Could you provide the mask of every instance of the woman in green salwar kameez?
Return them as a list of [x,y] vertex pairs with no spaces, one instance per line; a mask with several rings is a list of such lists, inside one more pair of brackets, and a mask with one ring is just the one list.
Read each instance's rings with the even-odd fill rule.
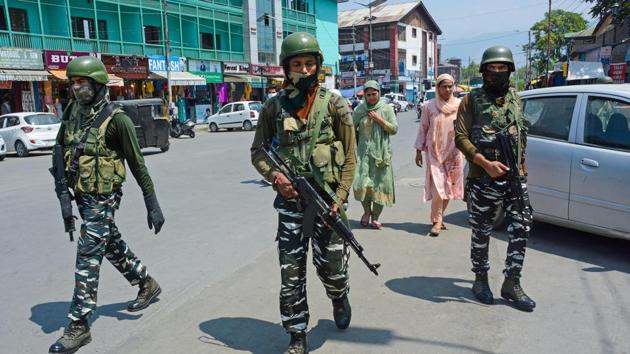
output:
[[397,133],[398,125],[395,113],[391,106],[380,99],[380,88],[378,83],[372,80],[367,82],[364,87],[364,101],[355,110],[353,117],[358,139],[357,156],[357,164],[353,187],[355,199],[361,202],[364,210],[361,220],[361,225],[378,229],[382,227],[379,218],[384,206],[392,206],[395,201],[393,172],[391,164],[392,158],[392,151],[389,136]]

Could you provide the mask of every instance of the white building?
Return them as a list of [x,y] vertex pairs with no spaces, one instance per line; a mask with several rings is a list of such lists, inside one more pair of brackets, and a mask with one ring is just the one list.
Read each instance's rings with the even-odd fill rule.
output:
[[[369,79],[377,79],[385,90],[404,93],[409,100],[414,100],[422,89],[423,81],[434,79],[438,63],[438,37],[442,32],[421,1],[414,3],[407,3],[392,5],[382,4],[371,8],[372,21],[369,20],[369,8],[338,12],[339,34],[340,69],[341,75],[340,88],[349,88],[354,86],[356,65],[356,85],[361,86]],[[370,22],[372,35],[370,41]]]

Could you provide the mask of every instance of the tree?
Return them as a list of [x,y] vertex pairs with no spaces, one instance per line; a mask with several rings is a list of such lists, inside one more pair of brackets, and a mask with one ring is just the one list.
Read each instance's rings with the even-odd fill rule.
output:
[[480,75],[479,70],[480,69],[480,65],[479,64],[474,62],[475,61],[471,61],[469,65],[466,67],[462,68],[462,72],[461,83],[468,84],[470,79],[481,76]]
[[608,15],[608,14],[612,14],[614,23],[621,23],[626,18],[630,17],[630,4],[628,1],[606,0],[585,0],[587,3],[595,3],[589,12],[593,17],[598,18],[602,18]]
[[[560,60],[563,55],[566,55],[566,47],[568,42],[564,37],[565,33],[581,31],[585,29],[587,25],[586,21],[580,14],[557,9],[551,11],[550,51],[549,59],[547,56],[547,43],[548,21],[547,17],[548,13],[545,14],[545,18],[535,23],[531,28],[534,35],[534,40],[532,43],[532,69],[541,74],[552,68],[554,63]],[[529,45],[525,45],[524,48],[528,49]],[[548,62],[549,66],[545,67]]]

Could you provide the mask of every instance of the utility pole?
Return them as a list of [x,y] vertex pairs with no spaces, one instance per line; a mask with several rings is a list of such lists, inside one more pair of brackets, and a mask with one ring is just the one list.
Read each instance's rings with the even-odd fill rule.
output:
[[548,13],[547,44],[547,51],[545,65],[545,88],[548,84],[548,69],[550,57],[551,44],[550,39],[551,33],[551,4],[552,0],[548,0]]
[[168,32],[167,6],[167,0],[162,0],[163,10],[164,34],[163,33],[164,38],[165,54],[165,61],[167,76],[168,105],[169,110],[172,102],[171,74],[170,63],[170,46]]
[[526,75],[527,81],[531,81],[531,55],[530,57],[531,49],[531,30],[528,30],[528,41],[527,58],[526,71]]
[[353,50],[353,97],[356,97],[357,76],[356,55],[355,51],[356,39],[355,34],[356,34],[355,30],[355,26],[353,24],[352,29]]
[[369,58],[368,64],[369,68],[369,79],[372,79],[372,70],[374,65],[372,61],[372,16],[371,11],[372,7],[370,5],[369,8],[369,40],[368,44]]

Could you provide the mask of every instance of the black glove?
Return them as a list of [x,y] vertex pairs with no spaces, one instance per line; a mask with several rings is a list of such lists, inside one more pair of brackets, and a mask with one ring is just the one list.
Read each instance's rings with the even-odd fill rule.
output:
[[155,193],[144,197],[145,204],[147,209],[147,218],[149,230],[155,227],[155,235],[160,231],[163,224],[164,224],[165,220],[160,207]]

